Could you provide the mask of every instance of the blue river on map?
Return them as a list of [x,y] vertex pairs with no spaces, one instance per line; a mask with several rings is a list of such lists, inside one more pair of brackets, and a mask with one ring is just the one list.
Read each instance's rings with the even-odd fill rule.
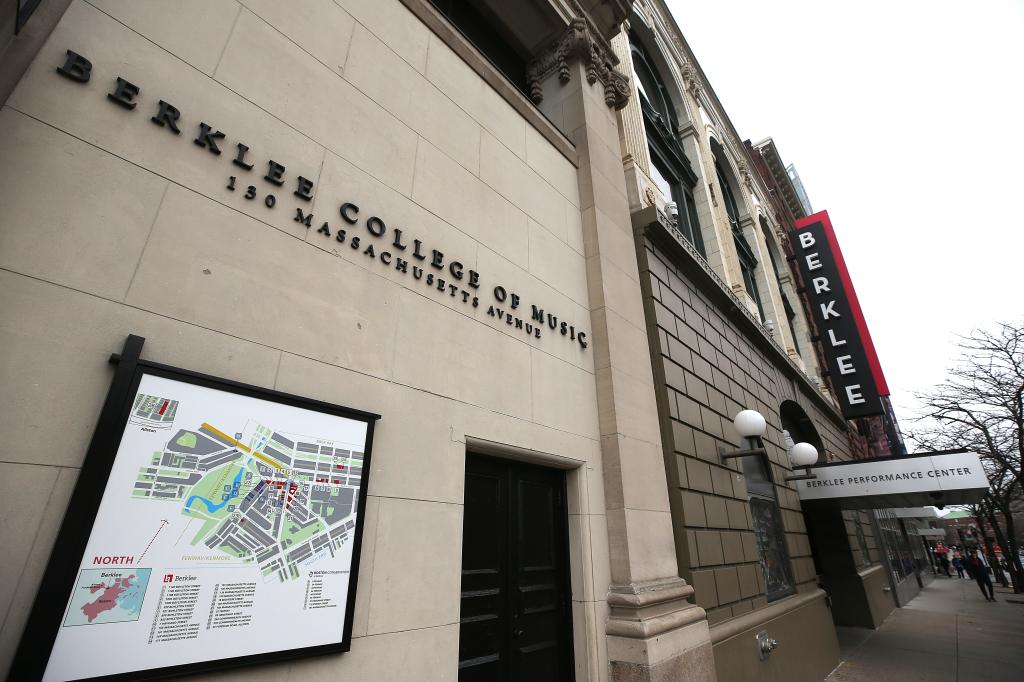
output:
[[241,480],[245,469],[241,467],[233,481],[230,493],[226,494],[220,503],[216,504],[201,496],[195,495],[191,496],[187,501],[185,507],[185,511],[190,511],[191,506],[194,501],[198,500],[206,505],[208,512],[215,512],[222,508],[232,499],[238,495]]

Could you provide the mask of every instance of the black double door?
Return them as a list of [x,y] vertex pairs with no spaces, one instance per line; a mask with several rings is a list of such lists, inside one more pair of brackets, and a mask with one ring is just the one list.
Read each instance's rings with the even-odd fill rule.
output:
[[564,472],[478,455],[467,455],[462,566],[459,667],[459,679],[463,682],[494,682],[527,680],[535,682],[573,680],[573,669],[567,521]]

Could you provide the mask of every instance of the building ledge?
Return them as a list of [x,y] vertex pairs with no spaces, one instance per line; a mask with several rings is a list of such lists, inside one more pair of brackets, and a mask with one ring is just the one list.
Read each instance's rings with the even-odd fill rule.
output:
[[711,266],[654,205],[632,213],[633,226],[639,237],[645,236],[675,259],[678,264],[683,265],[691,280],[710,299],[720,307],[727,317],[745,332],[748,339],[764,353],[790,378],[800,383],[821,411],[828,416],[841,428],[846,429],[846,422],[834,405],[822,394],[812,378],[807,375],[801,367],[794,362],[787,352],[750,311],[745,304]]
[[728,620],[710,628],[710,637],[713,645],[719,643],[753,628],[760,626],[769,621],[806,606],[816,601],[825,599],[826,593],[819,588],[808,592],[791,596],[759,609]]

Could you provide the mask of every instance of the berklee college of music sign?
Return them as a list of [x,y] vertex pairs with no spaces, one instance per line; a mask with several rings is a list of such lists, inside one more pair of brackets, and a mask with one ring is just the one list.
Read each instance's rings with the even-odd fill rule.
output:
[[[338,216],[327,220],[303,209],[313,201],[316,187],[314,181],[300,174],[289,180],[287,167],[271,158],[265,161],[266,172],[260,177],[253,151],[243,142],[236,142],[230,170],[236,174],[225,177],[225,188],[242,202],[262,203],[267,210],[277,210],[290,194],[299,203],[292,218],[333,249],[347,245],[347,250],[432,290],[430,295],[446,297],[457,304],[473,310],[479,308],[504,329],[534,339],[558,335],[583,351],[588,348],[589,339],[581,320],[572,320],[546,306],[526,300],[507,283],[486,285],[483,275],[410,234],[409,230],[387,225],[382,217],[364,211],[352,200],[338,201]],[[180,137],[186,122],[182,111],[168,101],[160,99],[153,106],[150,121],[158,128]],[[68,49],[64,62],[56,67],[56,73],[72,82],[88,86],[93,76],[93,65],[87,57]],[[142,88],[118,75],[106,95],[108,102],[133,113],[142,101]],[[216,157],[222,157],[222,144],[227,149],[227,134],[205,121],[197,123],[193,149],[203,150]],[[494,299],[489,304],[484,300],[487,288]],[[281,188],[290,183],[294,191]]]

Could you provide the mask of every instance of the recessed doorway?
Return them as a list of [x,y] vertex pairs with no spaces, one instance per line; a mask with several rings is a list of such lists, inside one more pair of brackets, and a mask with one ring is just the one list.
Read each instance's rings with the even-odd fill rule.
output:
[[466,467],[460,622],[459,679],[463,682],[493,682],[527,680],[535,682],[573,680],[571,592],[569,570],[565,472],[498,458],[467,454]]

